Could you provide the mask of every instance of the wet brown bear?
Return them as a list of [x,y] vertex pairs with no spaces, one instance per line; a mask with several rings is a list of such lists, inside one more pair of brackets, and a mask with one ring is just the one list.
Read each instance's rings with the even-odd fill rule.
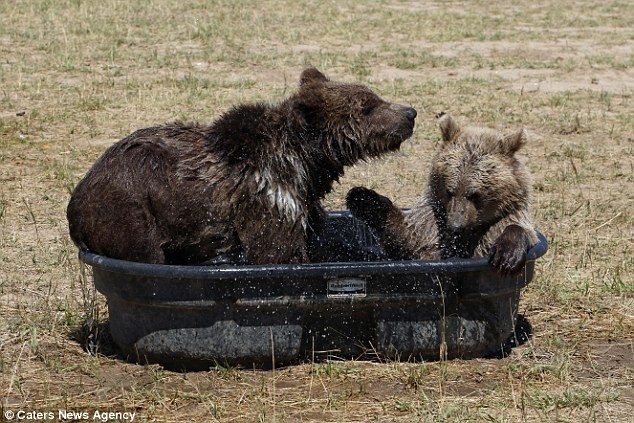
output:
[[354,188],[347,194],[347,204],[352,213],[375,229],[389,257],[393,259],[428,259],[458,257],[488,256],[491,265],[506,273],[517,273],[525,264],[527,251],[538,242],[529,212],[530,178],[526,168],[515,153],[525,144],[526,136],[523,130],[504,136],[490,129],[473,127],[461,128],[450,115],[440,114],[439,121],[443,144],[433,159],[426,192],[410,210],[402,211],[394,206],[390,200],[371,190],[359,187]]
[[302,73],[298,92],[276,105],[258,104],[237,106],[208,126],[178,122],[139,130],[110,147],[81,180],[72,194],[67,210],[71,239],[81,248],[114,258],[151,263],[199,263],[217,255],[241,253],[250,264],[308,261],[307,232],[318,230],[323,214],[320,201],[342,175],[345,167],[399,148],[400,144],[412,135],[416,113],[413,108],[385,102],[365,86],[331,81],[315,68],[309,68]]

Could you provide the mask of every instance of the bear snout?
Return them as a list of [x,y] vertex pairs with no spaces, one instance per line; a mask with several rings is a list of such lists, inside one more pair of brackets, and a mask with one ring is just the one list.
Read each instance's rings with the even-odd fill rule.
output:
[[451,235],[455,237],[459,237],[465,232],[466,228],[460,224],[449,224],[447,228],[451,234]]
[[472,203],[464,199],[453,197],[447,207],[447,228],[453,235],[459,235],[464,233],[477,225],[478,219],[478,212]]
[[417,115],[417,111],[413,108],[406,106],[398,105],[399,109],[398,113],[404,118],[403,123],[405,127],[403,128],[402,139],[403,140],[407,139],[412,136],[414,129],[415,123],[415,119]]
[[417,115],[417,111],[413,108],[409,107],[407,107],[404,113],[406,118],[413,123],[414,122]]
[[394,103],[389,106],[389,110],[394,114],[400,115],[406,119],[410,125],[414,126],[415,119],[417,116],[417,110],[411,107],[398,104]]

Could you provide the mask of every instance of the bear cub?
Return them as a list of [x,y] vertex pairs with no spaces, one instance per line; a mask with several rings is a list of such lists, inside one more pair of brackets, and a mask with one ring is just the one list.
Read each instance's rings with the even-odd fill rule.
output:
[[438,122],[442,137],[442,145],[433,158],[426,193],[408,210],[404,211],[394,206],[390,200],[372,190],[360,187],[352,188],[347,195],[347,205],[355,217],[365,222],[374,229],[390,259],[432,259],[456,257],[466,258],[488,256],[489,262],[503,273],[515,274],[521,271],[525,263],[528,250],[538,242],[529,211],[531,181],[528,171],[517,153],[527,140],[523,129],[508,135],[503,135],[491,129],[474,127],[461,128],[451,115],[440,113]]
[[138,130],[107,149],[73,190],[67,209],[70,235],[77,247],[114,258],[149,263],[183,264],[200,263],[217,256],[240,257],[251,264],[304,262],[309,260],[309,236],[319,230],[324,214],[320,201],[343,174],[346,166],[399,149],[401,143],[412,135],[416,114],[413,108],[387,102],[363,85],[331,81],[316,69],[310,68],[302,71],[298,92],[277,104],[253,104],[234,107],[210,125],[177,122]]

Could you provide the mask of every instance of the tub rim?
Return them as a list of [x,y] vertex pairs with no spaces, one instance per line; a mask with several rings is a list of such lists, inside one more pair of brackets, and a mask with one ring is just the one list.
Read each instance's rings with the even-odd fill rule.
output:
[[[208,279],[212,280],[243,279],[269,279],[273,277],[285,278],[298,277],[354,277],[361,274],[368,276],[410,273],[436,273],[443,274],[490,271],[495,270],[486,257],[470,258],[471,259],[456,258],[441,260],[404,260],[392,261],[388,260],[368,261],[289,264],[241,265],[175,265],[134,262],[112,258],[97,254],[85,249],[79,249],[79,259],[90,266],[102,270],[126,275],[167,279]],[[538,243],[527,252],[527,263],[533,262],[548,251],[548,242],[541,232],[537,231]]]

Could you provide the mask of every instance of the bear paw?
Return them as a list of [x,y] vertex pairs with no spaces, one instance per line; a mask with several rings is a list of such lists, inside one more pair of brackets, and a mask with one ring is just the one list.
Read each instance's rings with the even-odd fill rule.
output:
[[525,229],[517,225],[508,225],[504,230],[491,247],[489,254],[489,263],[504,274],[518,274],[522,269],[526,262],[527,253],[530,247],[530,241]]
[[347,207],[356,218],[362,220],[371,227],[375,229],[381,229],[385,227],[389,214],[395,207],[391,201],[386,197],[381,195],[370,189],[362,187],[354,187],[347,193],[346,200]]

